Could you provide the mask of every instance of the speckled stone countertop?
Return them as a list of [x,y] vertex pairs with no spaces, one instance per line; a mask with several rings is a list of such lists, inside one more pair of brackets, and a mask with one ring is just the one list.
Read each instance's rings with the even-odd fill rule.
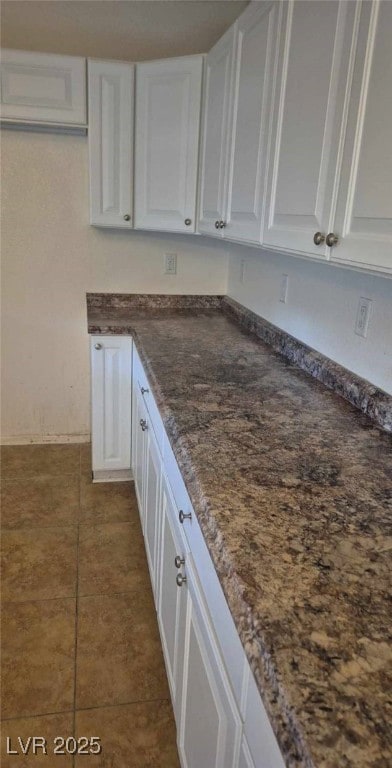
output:
[[391,643],[392,459],[391,437],[357,409],[242,328],[208,303],[200,307],[122,313],[122,318],[89,307],[89,332],[132,332],[205,539],[287,765],[326,768],[389,768],[392,764],[392,656]]

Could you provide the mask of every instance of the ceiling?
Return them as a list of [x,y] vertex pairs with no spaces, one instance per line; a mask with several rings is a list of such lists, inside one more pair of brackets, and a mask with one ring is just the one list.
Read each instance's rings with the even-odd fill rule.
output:
[[249,3],[245,1],[227,0],[59,0],[1,0],[1,43],[3,47],[81,56],[134,61],[207,52]]

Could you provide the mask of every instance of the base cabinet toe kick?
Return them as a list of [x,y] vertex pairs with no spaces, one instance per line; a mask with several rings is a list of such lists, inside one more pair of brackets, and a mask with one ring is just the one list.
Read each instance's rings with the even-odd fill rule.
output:
[[177,729],[177,742],[182,768],[284,768],[285,764],[252,674],[235,626],[168,439],[146,375],[134,343],[132,353],[132,434],[131,461],[139,510],[169,685]]

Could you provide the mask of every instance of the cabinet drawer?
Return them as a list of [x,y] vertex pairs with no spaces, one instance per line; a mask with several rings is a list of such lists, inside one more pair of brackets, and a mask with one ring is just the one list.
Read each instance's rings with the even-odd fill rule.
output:
[[158,409],[149,383],[143,367],[134,344],[133,351],[133,377],[135,386],[138,387],[142,395],[149,418],[154,431],[160,453],[163,455],[164,441],[164,429],[162,419]]

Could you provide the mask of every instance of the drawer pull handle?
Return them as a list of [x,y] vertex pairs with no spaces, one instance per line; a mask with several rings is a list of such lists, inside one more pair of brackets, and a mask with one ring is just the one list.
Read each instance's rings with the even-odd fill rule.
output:
[[95,349],[98,350],[102,349],[102,344],[98,343],[97,342],[94,346]]
[[143,395],[149,393],[149,389],[147,388],[141,387],[141,394]]
[[179,512],[179,520],[181,524],[183,524],[185,519],[187,519],[191,520],[192,514],[190,513],[185,514],[181,509]]
[[180,587],[185,583],[187,582],[187,580],[186,576],[181,574],[177,574],[176,579],[177,586]]
[[148,427],[147,423],[145,419],[140,419],[140,425],[143,432],[147,430],[148,428]]
[[178,569],[183,565],[185,564],[185,558],[180,557],[182,556],[177,555],[174,560],[175,567]]

